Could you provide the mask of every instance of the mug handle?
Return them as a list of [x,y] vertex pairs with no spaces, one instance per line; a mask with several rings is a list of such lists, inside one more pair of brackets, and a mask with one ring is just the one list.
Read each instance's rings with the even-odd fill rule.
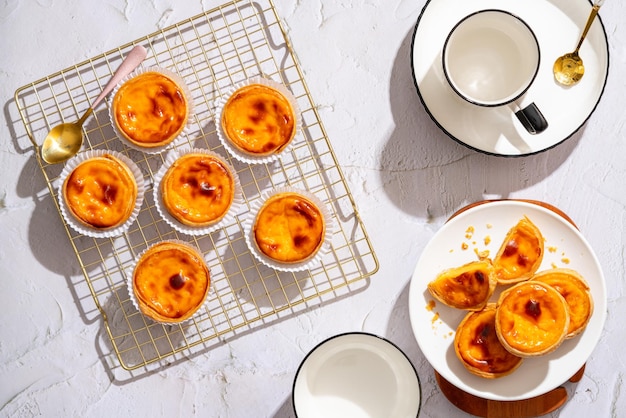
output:
[[515,112],[516,116],[529,133],[534,135],[542,132],[548,127],[548,123],[544,116],[534,102],[522,109]]

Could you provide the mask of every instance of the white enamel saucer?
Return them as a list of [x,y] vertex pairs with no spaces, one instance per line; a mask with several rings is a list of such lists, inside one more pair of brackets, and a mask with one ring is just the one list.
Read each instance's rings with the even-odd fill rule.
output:
[[418,417],[421,401],[420,383],[415,369],[404,353],[396,346],[388,340],[371,334],[358,332],[337,335],[322,342],[305,357],[296,374],[292,396],[295,413],[298,418],[393,417]]
[[[489,154],[504,156],[521,156],[537,153],[556,146],[574,134],[590,117],[602,96],[608,75],[609,59],[608,44],[604,27],[599,15],[593,24],[580,50],[585,66],[585,76],[576,86],[564,87],[555,82],[552,71],[554,60],[561,55],[574,49],[591,8],[589,0],[530,0],[511,2],[504,2],[497,0],[429,0],[424,7],[416,24],[411,47],[411,62],[414,80],[421,101],[434,122],[451,138],[475,150]],[[535,102],[548,121],[549,127],[540,134],[532,135],[526,131],[508,107],[486,108],[473,105],[460,98],[447,83],[442,68],[442,49],[449,32],[460,19],[476,11],[491,8],[503,9],[520,17],[533,29],[540,46],[540,66],[537,78],[526,94],[528,98]]]

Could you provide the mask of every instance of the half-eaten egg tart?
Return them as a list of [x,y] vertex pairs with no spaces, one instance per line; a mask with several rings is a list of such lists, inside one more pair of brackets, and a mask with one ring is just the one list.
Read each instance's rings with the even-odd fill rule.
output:
[[525,217],[509,230],[493,261],[497,280],[501,284],[510,284],[515,283],[529,279],[539,268],[543,259],[544,251],[544,238],[541,232],[535,224],[529,218]]
[[474,261],[461,266],[447,269],[438,274],[436,278],[428,283],[427,287],[430,293],[438,300],[448,306],[459,309],[470,310],[481,310],[488,302],[495,289],[497,284],[492,263],[487,259],[484,260]]

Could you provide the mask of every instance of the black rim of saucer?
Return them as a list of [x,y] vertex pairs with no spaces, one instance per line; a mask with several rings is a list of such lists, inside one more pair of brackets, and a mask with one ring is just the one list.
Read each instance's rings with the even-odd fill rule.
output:
[[394,348],[400,353],[402,354],[412,368],[418,384],[419,400],[417,411],[415,416],[418,417],[422,404],[422,389],[420,379],[415,367],[404,351],[399,348],[396,344],[384,337],[371,333],[359,331],[347,332],[332,336],[322,341],[316,345],[308,352],[299,365],[294,377],[292,385],[292,393],[291,397],[292,403],[292,408],[295,414],[296,418],[298,418],[298,413],[296,409],[295,396],[295,386],[303,366],[311,355],[321,347],[332,340],[351,335],[358,335],[370,337],[380,340],[388,344]]

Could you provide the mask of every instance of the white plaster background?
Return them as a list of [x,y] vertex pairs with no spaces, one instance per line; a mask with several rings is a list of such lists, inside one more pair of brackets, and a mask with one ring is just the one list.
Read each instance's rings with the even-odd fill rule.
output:
[[341,332],[362,330],[385,336],[400,346],[416,366],[423,386],[422,417],[467,417],[448,402],[436,387],[432,372],[412,336],[407,312],[408,284],[421,250],[450,214],[464,205],[483,198],[500,197],[539,199],[556,205],[572,217],[597,253],[606,275],[608,291],[608,317],[601,341],[589,360],[583,380],[571,389],[571,400],[553,417],[617,417],[626,415],[625,361],[626,317],[625,253],[626,193],[626,30],[623,25],[626,2],[608,0],[600,12],[608,35],[611,61],[607,88],[597,110],[585,126],[568,141],[554,149],[532,157],[509,159],[485,156],[458,145],[440,132],[424,111],[413,86],[409,62],[410,36],[425,0],[340,0],[276,1],[276,7],[292,41],[321,116],[382,265],[366,290],[341,301],[319,305],[295,316],[225,342],[200,355],[127,382],[118,381],[109,367],[108,353],[101,353],[102,323],[94,313],[85,315],[77,305],[72,284],[80,274],[51,200],[42,199],[46,187],[27,139],[14,136],[13,125],[19,123],[12,99],[14,91],[25,84],[217,5],[217,1],[129,0],[80,1],[76,0],[5,0],[0,3],[0,96],[2,103],[0,139],[0,417],[53,416],[80,417],[123,416],[291,417],[291,383],[302,357],[321,340]]

